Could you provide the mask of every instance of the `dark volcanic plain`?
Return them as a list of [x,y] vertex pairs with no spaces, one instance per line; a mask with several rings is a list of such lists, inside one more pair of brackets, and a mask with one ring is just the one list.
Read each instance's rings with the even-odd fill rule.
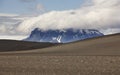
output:
[[25,41],[27,42],[23,41],[9,40],[0,40],[0,52],[4,52],[17,51],[24,51],[32,49],[39,49],[52,46],[55,46],[57,44],[49,43],[43,43],[33,42],[29,42]]
[[[119,75],[120,73],[120,34],[114,34],[116,35],[111,35],[97,38],[80,41],[74,42],[72,43],[59,45],[55,46],[56,44],[45,45],[49,43],[44,44],[44,48],[42,43],[37,43],[38,44],[36,47],[35,43],[32,43],[32,45],[26,45],[31,43],[23,42],[21,45],[19,40],[13,43],[10,43],[14,41],[1,40],[0,43],[0,75]],[[5,42],[7,43],[2,43]]]

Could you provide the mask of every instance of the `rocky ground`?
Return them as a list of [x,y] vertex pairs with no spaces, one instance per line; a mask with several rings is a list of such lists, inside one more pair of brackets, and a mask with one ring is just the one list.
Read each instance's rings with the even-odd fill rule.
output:
[[28,56],[22,55],[24,56],[20,55],[18,56],[16,55],[1,55],[0,58],[0,75],[119,75],[120,73],[120,56],[49,56],[31,55],[26,55]]

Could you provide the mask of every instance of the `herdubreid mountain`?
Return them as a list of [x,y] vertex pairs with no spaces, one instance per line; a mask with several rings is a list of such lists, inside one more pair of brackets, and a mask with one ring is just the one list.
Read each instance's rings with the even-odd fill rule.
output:
[[56,30],[49,30],[45,31],[41,30],[38,28],[37,28],[33,30],[28,38],[24,39],[24,41],[29,41],[40,42],[44,42],[59,43],[67,43],[75,41],[82,40],[95,37],[103,36],[103,34],[97,30],[93,29],[80,29],[76,30],[72,29]]

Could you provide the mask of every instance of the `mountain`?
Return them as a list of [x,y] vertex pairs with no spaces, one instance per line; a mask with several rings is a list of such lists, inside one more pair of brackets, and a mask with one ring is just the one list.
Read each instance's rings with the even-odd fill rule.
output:
[[30,41],[41,42],[45,42],[60,43],[66,43],[75,41],[82,40],[95,37],[103,36],[103,34],[97,30],[93,29],[83,29],[77,30],[71,29],[57,30],[49,30],[45,31],[41,30],[38,28],[37,28],[33,30],[28,38],[24,39],[24,41]]

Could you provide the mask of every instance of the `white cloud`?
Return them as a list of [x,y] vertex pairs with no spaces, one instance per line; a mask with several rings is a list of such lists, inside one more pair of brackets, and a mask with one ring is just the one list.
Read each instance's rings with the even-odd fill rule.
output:
[[6,39],[10,40],[8,39],[17,40],[22,40],[22,39],[27,37],[28,36],[18,35],[0,35],[0,39]]
[[118,33],[120,33],[120,28],[112,28],[114,29],[110,29],[104,30],[104,29],[100,31],[106,35]]
[[10,16],[8,17],[18,16],[18,14],[12,14],[0,13],[0,16],[8,16],[6,17]]
[[6,31],[6,27],[4,25],[0,25],[0,31],[1,33],[5,33]]
[[19,1],[26,2],[32,2],[37,0],[21,0]]
[[18,33],[16,29],[17,27],[23,20],[27,19],[27,17],[21,16],[14,14],[6,14],[0,13],[0,36],[2,34],[6,35],[10,34],[8,35],[13,34],[19,34],[19,31]]
[[36,10],[39,11],[43,11],[44,10],[44,6],[41,4],[37,4],[36,6]]
[[[22,36],[21,38],[21,35],[29,34],[34,28],[39,28],[43,30],[53,29],[64,29],[68,28],[81,29],[97,29],[104,33],[105,34],[120,33],[120,9],[119,11],[120,5],[120,0],[87,0],[91,2],[86,2],[83,7],[77,9],[61,11],[53,11],[42,14],[36,17],[27,17],[21,16],[14,14],[4,14],[0,13],[0,38],[13,39],[20,39],[24,37]],[[44,10],[44,8],[42,4],[38,4],[37,6],[36,4],[35,10],[39,11]],[[14,36],[8,36],[10,35],[16,35]],[[29,0],[24,0],[25,1],[29,1]],[[33,1],[34,0],[30,0],[31,1]],[[15,36],[18,35],[20,36]]]
[[83,4],[86,5],[78,9],[73,10],[59,11],[52,11],[39,16],[30,18],[29,20],[25,20],[23,23],[18,26],[17,30],[24,33],[28,33],[35,28],[39,28],[44,30],[51,29],[64,29],[68,28],[83,29],[100,29],[98,30],[105,29],[105,30],[108,29],[116,28],[120,29],[120,13],[119,15],[120,11],[119,9],[120,7],[120,0],[91,0],[91,4],[90,2],[89,5]]

